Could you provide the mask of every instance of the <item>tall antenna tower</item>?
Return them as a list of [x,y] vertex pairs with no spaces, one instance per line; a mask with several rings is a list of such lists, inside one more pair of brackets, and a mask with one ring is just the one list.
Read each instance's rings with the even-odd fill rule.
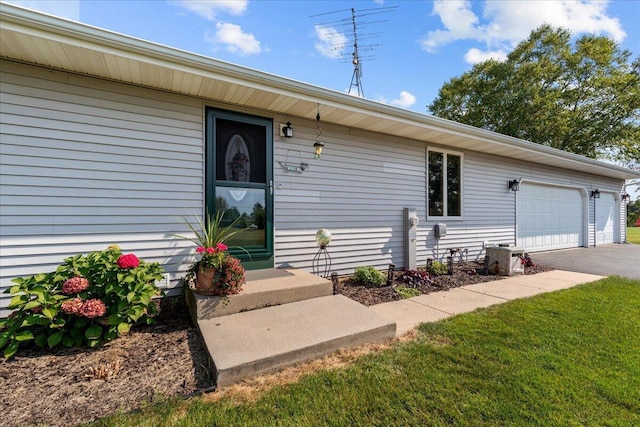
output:
[[371,25],[389,21],[387,20],[362,21],[363,18],[373,15],[386,14],[395,11],[399,6],[391,6],[357,11],[353,8],[340,10],[311,16],[312,17],[324,16],[332,14],[351,12],[351,17],[329,22],[321,23],[315,25],[321,27],[334,29],[335,33],[331,37],[337,40],[331,44],[331,49],[342,52],[349,46],[353,48],[350,54],[345,52],[340,54],[341,62],[351,62],[353,66],[353,71],[349,88],[349,93],[364,98],[364,91],[362,83],[362,61],[377,59],[374,55],[370,53],[360,54],[363,52],[371,52],[381,45],[379,44],[359,44],[360,41],[379,37],[383,34],[382,32],[364,33],[362,31]]

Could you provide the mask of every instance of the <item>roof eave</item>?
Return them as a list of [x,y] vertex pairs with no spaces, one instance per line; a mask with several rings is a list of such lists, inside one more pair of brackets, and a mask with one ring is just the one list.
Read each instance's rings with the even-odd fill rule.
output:
[[[320,104],[334,111],[333,115],[323,116],[323,120],[346,126],[358,127],[351,123],[370,121],[397,129],[400,123],[402,129],[392,134],[401,137],[408,137],[430,143],[438,143],[438,137],[447,138],[455,136],[464,149],[488,152],[500,152],[504,157],[525,158],[530,161],[581,171],[588,169],[590,173],[620,179],[640,179],[640,171],[635,171],[527,141],[443,119],[403,109],[241,66],[131,37],[121,34],[2,3],[0,29],[63,45],[78,47],[106,55],[114,55],[139,64],[148,64],[165,69],[248,88],[265,93],[296,99],[300,107],[274,112],[309,119],[315,118],[315,105]],[[54,68],[64,68],[42,58],[42,65]],[[96,73],[95,77],[115,80],[105,72],[103,76]],[[186,91],[178,92],[193,96],[203,96]],[[0,51],[0,56],[10,59],[22,60],[6,56]],[[353,117],[345,120],[346,112]],[[242,106],[260,108],[246,104]],[[150,81],[148,87],[155,87]],[[423,133],[429,137],[419,137]]]

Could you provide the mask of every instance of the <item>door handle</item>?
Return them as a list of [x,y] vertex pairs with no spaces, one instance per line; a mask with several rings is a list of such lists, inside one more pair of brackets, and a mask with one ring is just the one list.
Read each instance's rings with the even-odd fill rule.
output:
[[269,183],[269,191],[270,195],[273,195],[273,180],[270,180]]

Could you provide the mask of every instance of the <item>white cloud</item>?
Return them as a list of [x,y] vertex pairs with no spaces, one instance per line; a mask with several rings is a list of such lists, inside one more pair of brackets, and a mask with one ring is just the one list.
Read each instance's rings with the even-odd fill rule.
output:
[[388,104],[403,108],[408,108],[416,103],[416,97],[408,91],[401,91],[399,97],[399,98],[390,101],[386,98],[382,96],[377,96],[376,101],[384,104]]
[[472,11],[472,2],[465,0],[435,0],[433,14],[440,17],[443,28],[428,32],[420,42],[424,51],[433,52],[443,46],[461,40],[469,40],[478,42],[484,45],[484,51],[477,48],[469,50],[465,56],[466,60],[471,63],[482,57],[500,57],[502,52],[512,50],[518,42],[528,37],[531,31],[544,23],[569,29],[573,34],[592,33],[610,36],[618,42],[622,41],[626,36],[619,20],[607,15],[608,0],[585,0],[581,1],[569,0],[557,1],[535,0],[524,1],[508,0],[484,0],[481,18]]
[[447,1],[435,0],[432,14],[440,16],[440,19],[446,30],[437,30],[428,32],[426,37],[421,41],[423,49],[429,52],[434,52],[439,47],[460,39],[477,39],[482,37],[482,31],[478,28],[479,18],[475,15],[471,9],[471,2],[464,0],[453,0]]
[[251,34],[243,32],[240,26],[229,23],[217,23],[215,33],[208,31],[205,34],[205,39],[206,41],[215,45],[220,44],[225,45],[227,50],[234,53],[239,53],[243,55],[257,54],[262,51],[260,42]]
[[507,57],[507,53],[503,50],[491,51],[482,51],[476,48],[472,48],[467,51],[464,58],[467,63],[474,64],[486,61],[486,60],[493,59],[500,61],[504,61]]
[[571,1],[546,1],[533,0],[517,3],[506,1],[485,1],[483,15],[490,21],[485,30],[489,39],[506,39],[516,43],[527,37],[532,30],[545,23],[569,29],[573,34],[588,33],[603,34],[611,37],[619,43],[627,36],[618,19],[607,15],[608,1],[599,0]]
[[2,0],[8,3],[60,17],[76,21],[79,21],[80,11],[80,0]]
[[169,2],[174,4],[197,14],[207,19],[212,21],[216,20],[217,12],[225,12],[234,15],[242,15],[247,8],[248,4],[248,0],[174,0]]
[[347,42],[348,40],[344,34],[331,27],[315,25],[315,32],[318,39],[315,44],[315,48],[323,56],[333,59],[341,58]]
[[406,91],[401,91],[400,93],[400,97],[397,99],[393,100],[390,102],[392,105],[404,108],[407,108],[415,104],[416,101],[416,97],[412,94]]

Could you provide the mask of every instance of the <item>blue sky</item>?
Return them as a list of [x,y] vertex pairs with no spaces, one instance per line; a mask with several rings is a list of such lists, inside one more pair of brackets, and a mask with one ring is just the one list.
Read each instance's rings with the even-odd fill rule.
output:
[[[473,1],[403,1],[381,0],[327,1],[207,0],[153,0],[139,1],[63,0],[27,1],[7,0],[13,3],[102,28],[338,91],[348,91],[353,75],[351,60],[353,34],[350,23],[352,7],[359,16],[360,56],[375,56],[362,62],[362,89],[366,98],[424,113],[444,82],[467,71],[474,63],[491,57],[502,58],[533,29],[545,22],[570,29],[577,36],[586,33],[604,34],[613,38],[637,57],[640,53],[640,0],[593,1],[525,0]],[[317,25],[344,21],[346,25]],[[372,39],[364,36],[377,33]]]

